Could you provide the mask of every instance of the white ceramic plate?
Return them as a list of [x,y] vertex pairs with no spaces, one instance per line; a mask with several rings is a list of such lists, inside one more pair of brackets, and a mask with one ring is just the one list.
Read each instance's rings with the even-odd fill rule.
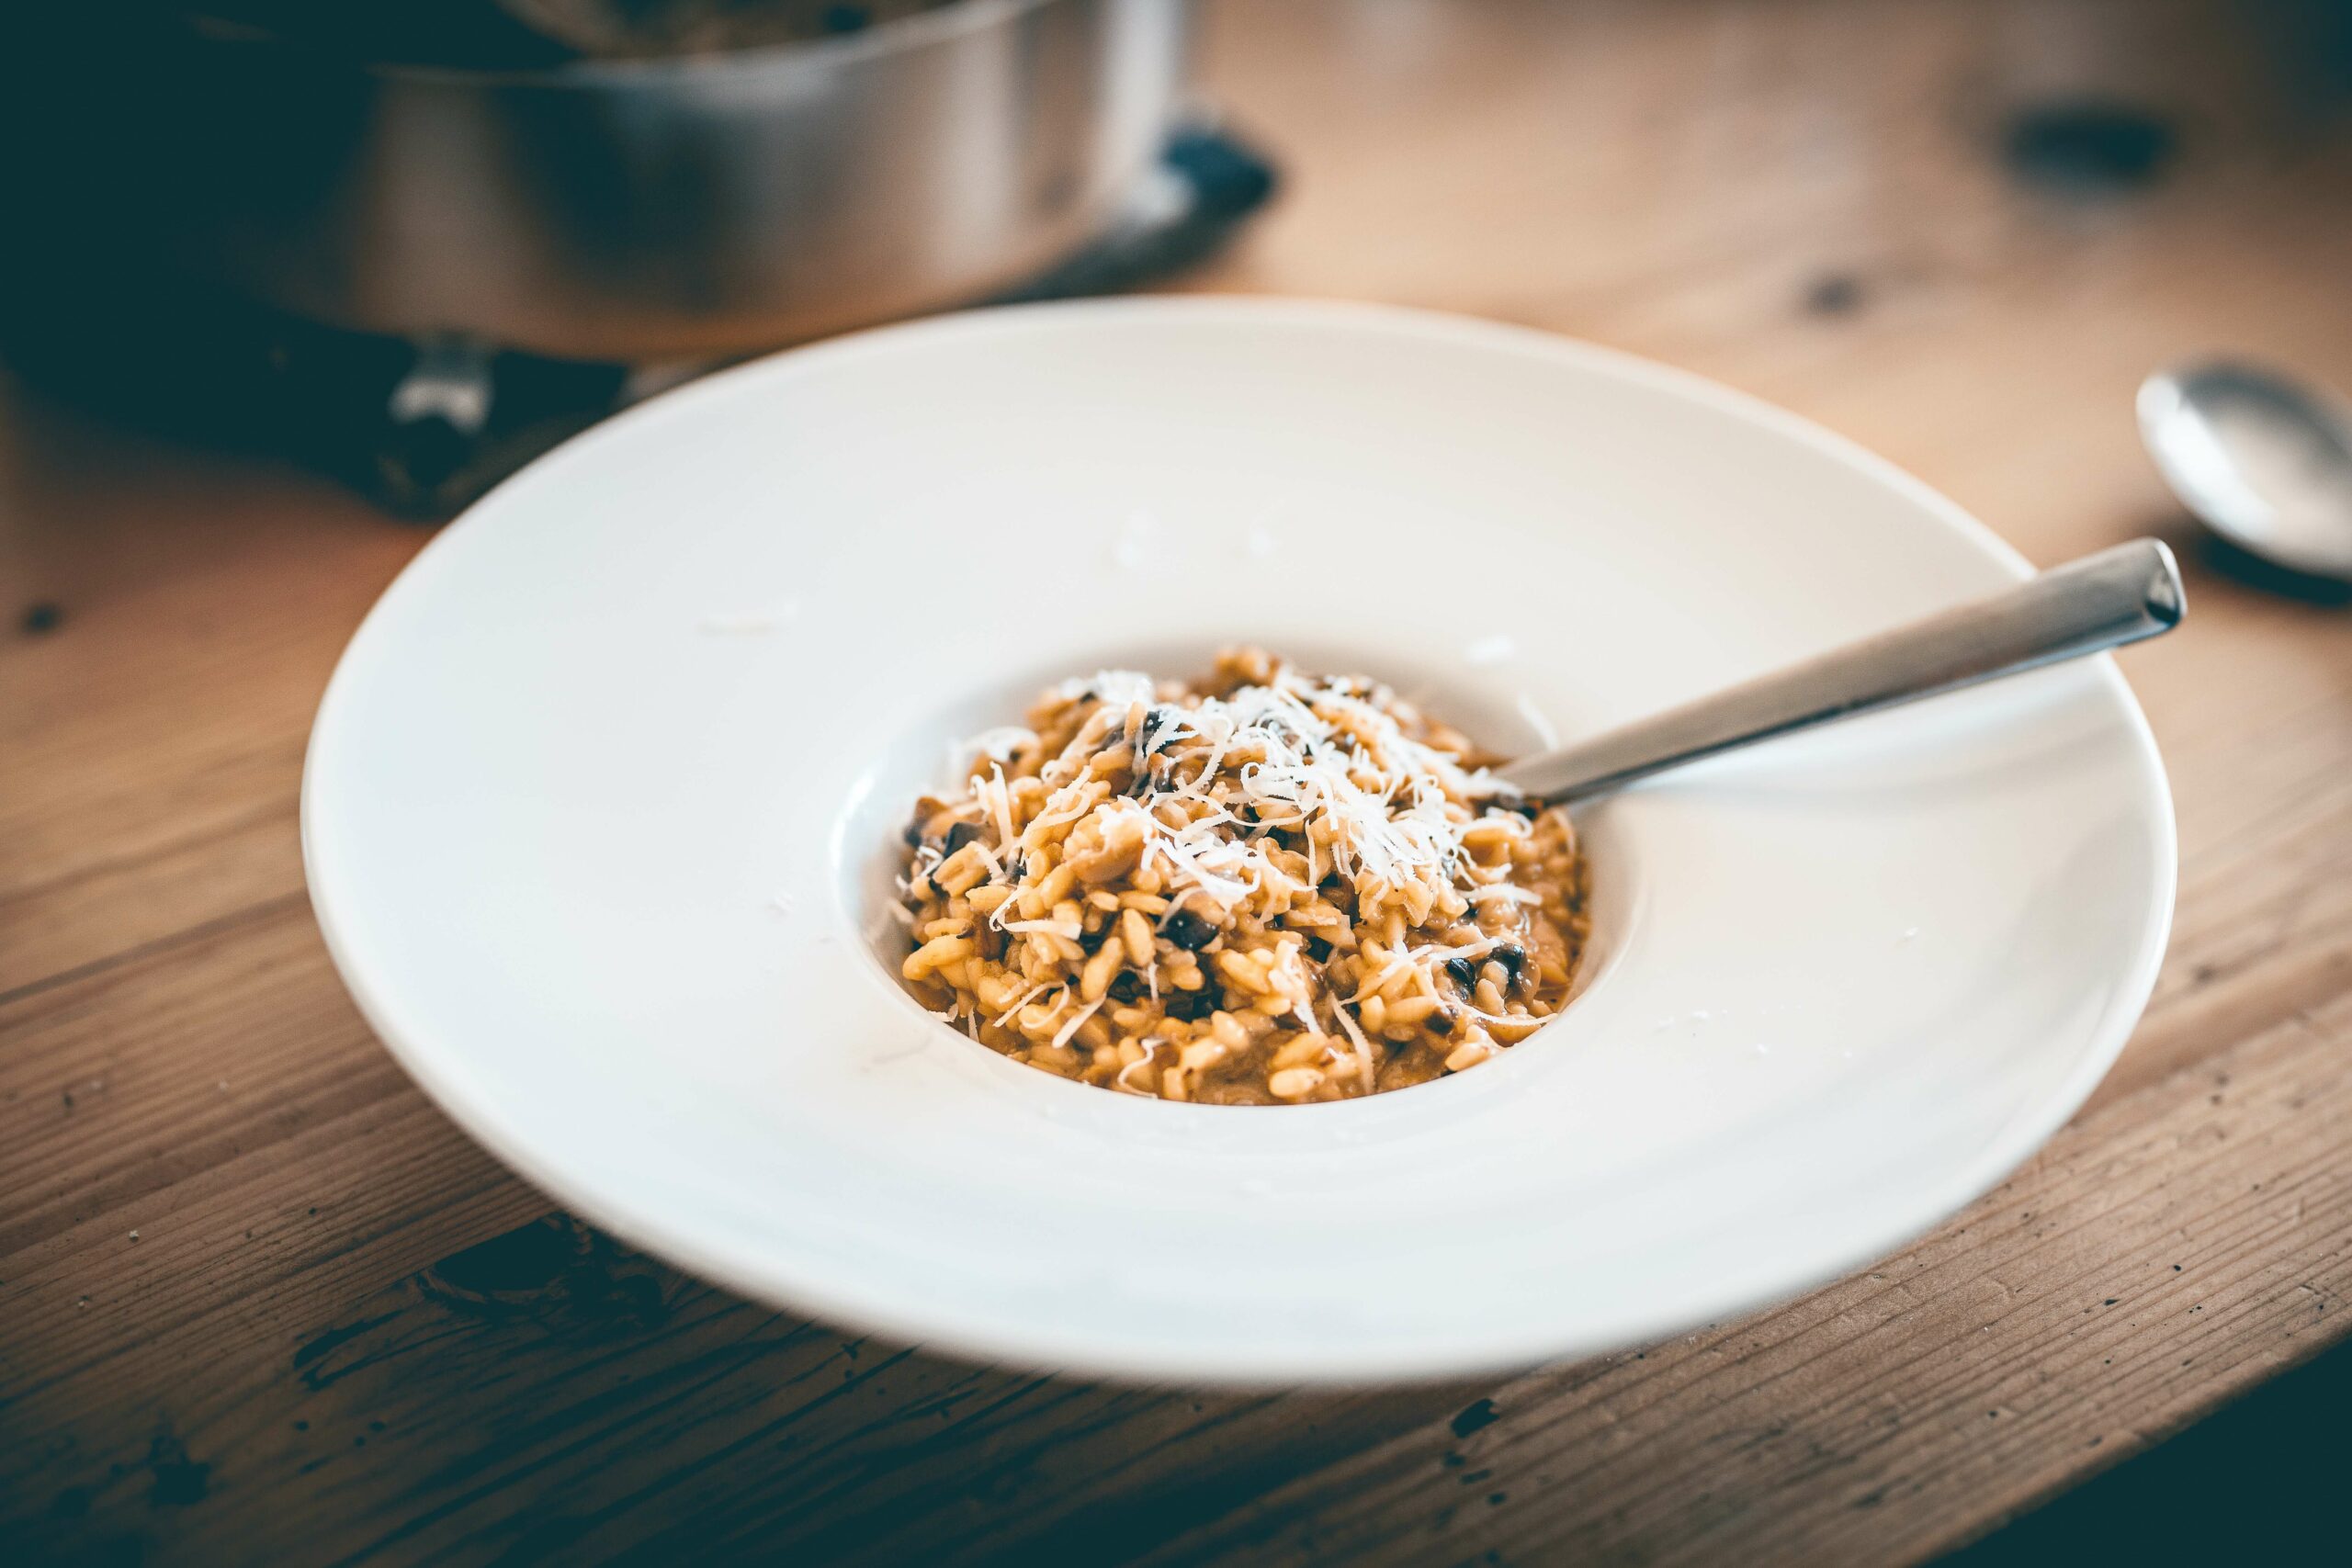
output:
[[1587,813],[1600,914],[1586,991],[1560,1020],[1492,1066],[1352,1104],[1259,1109],[1171,1106],[1069,1083],[1001,1059],[921,1011],[887,972],[886,867],[912,795],[944,778],[950,739],[1013,716],[1046,680],[1121,662],[1175,672],[1242,638],[1395,682],[1504,750],[1611,723],[2013,581],[2024,563],[1946,500],[1811,425],[1690,377],[1532,332],[1396,310],[1287,302],[1146,299],[989,311],[848,337],[715,377],[610,423],[527,469],[446,531],[392,586],[351,643],[317,718],[304,788],[305,852],[317,913],[345,978],[384,1042],[458,1122],[565,1205],[716,1281],[841,1324],[965,1354],[1102,1374],[1220,1382],[1310,1382],[1463,1373],[1643,1341],[1788,1293],[1880,1255],[1985,1190],[2072,1113],[2119,1051],[2150,989],[2170,919],[2175,855],[2167,790],[2144,721],[2109,660],[2089,660],[1717,761]]

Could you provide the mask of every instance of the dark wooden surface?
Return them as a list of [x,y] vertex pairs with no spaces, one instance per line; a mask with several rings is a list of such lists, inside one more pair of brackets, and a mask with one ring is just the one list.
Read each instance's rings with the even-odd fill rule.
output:
[[[1797,1303],[1623,1356],[1458,1386],[1246,1396],[1104,1387],[974,1368],[845,1336],[699,1285],[558,1215],[430,1109],[368,1035],[328,967],[301,891],[294,802],[308,718],[343,638],[421,538],[292,468],[198,453],[67,415],[18,389],[0,409],[0,1555],[167,1562],[671,1559],[719,1549],[800,1561],[1897,1562],[1962,1541],[2340,1337],[2352,1261],[2352,611],[2268,592],[2192,552],[2190,626],[2124,659],[2174,773],[2184,852],[2175,944],[2145,1024],[2086,1110],[2005,1186],[1912,1248]],[[1208,78],[1289,168],[1285,200],[1196,286],[1396,299],[1532,322],[1681,363],[1796,407],[1888,453],[2046,561],[2149,529],[2188,536],[2134,446],[2128,398],[2146,367],[2213,347],[2259,354],[2352,388],[2352,142],[2265,73],[2254,45],[2285,8],[2198,4],[1232,2],[1213,11]],[[2144,170],[2063,114],[2033,185],[2006,159],[2018,107],[2089,98],[2152,105],[2172,143]]]

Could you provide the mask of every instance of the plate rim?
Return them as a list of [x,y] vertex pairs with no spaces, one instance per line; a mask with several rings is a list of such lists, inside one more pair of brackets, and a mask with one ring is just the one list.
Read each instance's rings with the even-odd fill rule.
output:
[[451,1052],[421,1043],[338,919],[332,852],[322,852],[321,759],[335,739],[340,709],[392,606],[439,570],[449,541],[505,497],[618,432],[688,414],[703,400],[736,396],[740,388],[927,340],[1023,331],[1033,322],[1170,317],[1227,323],[1334,325],[1528,355],[1666,390],[1781,435],[1887,485],[2017,581],[2033,573],[2028,558],[1956,502],[1883,456],[1809,418],[1696,372],[1542,329],[1418,307],[1285,296],[1210,293],[1079,299],[982,308],[875,327],[777,351],[673,388],[572,437],[517,470],[445,525],[381,591],[347,641],[322,694],[304,750],[299,831],[309,904],[339,980],[383,1047],[445,1115],[554,1204],[710,1283],[852,1333],[868,1333],[956,1359],[1128,1382],[1178,1381],[1197,1387],[1264,1388],[1411,1382],[1505,1372],[1596,1354],[1789,1302],[1922,1237],[1994,1188],[2069,1122],[2112,1067],[2142,1020],[2167,950],[2178,888],[2177,823],[2169,780],[2147,717],[2110,654],[2092,660],[2104,695],[2116,705],[2138,767],[2156,893],[2143,915],[2132,968],[2117,985],[2115,1004],[2067,1077],[2009,1122],[1976,1159],[1958,1168],[1908,1220],[1879,1225],[1861,1240],[1766,1282],[1729,1280],[1671,1319],[1546,1336],[1540,1319],[1516,1338],[1385,1350],[1345,1347],[1308,1362],[1286,1354],[1279,1366],[1252,1359],[1245,1347],[1208,1355],[1187,1347],[1077,1344],[1057,1329],[1036,1334],[935,1319],[832,1282],[820,1267],[803,1270],[732,1254],[667,1227],[662,1214],[575,1178],[518,1134]]

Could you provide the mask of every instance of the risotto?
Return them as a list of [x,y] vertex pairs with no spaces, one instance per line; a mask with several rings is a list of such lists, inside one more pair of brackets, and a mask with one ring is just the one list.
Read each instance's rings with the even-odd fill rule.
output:
[[1368,680],[1307,675],[1256,649],[1224,653],[1206,680],[1185,684],[1118,671],[1070,681],[1046,694],[1021,726],[984,734],[960,794],[916,804],[900,893],[913,943],[901,973],[923,1004],[989,1047],[1042,1070],[1125,1093],[1226,1105],[1320,1101],[1397,1089],[1476,1066],[1531,1034],[1565,1002],[1589,931],[1584,869],[1567,814],[1522,803],[1487,773],[1463,737]]

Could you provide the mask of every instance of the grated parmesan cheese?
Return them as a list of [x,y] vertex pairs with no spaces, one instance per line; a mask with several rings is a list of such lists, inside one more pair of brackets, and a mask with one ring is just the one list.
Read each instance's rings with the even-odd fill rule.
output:
[[[1136,1068],[1157,1074],[1159,1047],[1206,1035],[1211,1010],[1238,1009],[1257,1052],[1298,1063],[1313,1045],[1334,1077],[1313,1094],[1368,1092],[1429,1066],[1395,1051],[1448,1054],[1456,1017],[1495,1024],[1510,1044],[1532,1028],[1525,1014],[1487,1014],[1468,999],[1465,964],[1510,946],[1506,991],[1540,1008],[1539,981],[1522,977],[1538,931],[1545,973],[1557,960],[1544,894],[1513,883],[1544,817],[1457,749],[1465,742],[1364,680],[1308,676],[1253,650],[1222,658],[1212,685],[1159,684],[1137,671],[1106,670],[1061,682],[1022,725],[997,726],[968,741],[961,792],[920,803],[901,888],[918,907],[956,916],[974,940],[945,983],[966,998],[951,1017],[997,1050],[1065,1050],[1093,1017],[1126,1019],[1110,1038],[1143,1058],[1124,1067],[1089,1066],[1087,1080],[1136,1089]],[[1189,986],[1194,954],[1210,985],[1179,1007],[1159,972],[1172,962]],[[1136,940],[1102,955],[1120,921],[1142,919],[1158,940]],[[1369,1025],[1380,997],[1417,998],[1417,1010]],[[1176,1040],[1144,1035],[1146,1005],[1176,1021]],[[1560,829],[1544,828],[1544,868],[1557,879]],[[1112,969],[1110,987],[1083,1002],[1080,974],[1103,987],[1100,964]],[[1011,1002],[990,1021],[976,991]],[[1432,1002],[1444,1005],[1442,1023],[1421,1024]]]
[[1087,1020],[1103,1006],[1108,998],[1099,998],[1088,1004],[1063,1024],[1052,1039],[1052,1044],[1057,1048],[1065,1046]]

